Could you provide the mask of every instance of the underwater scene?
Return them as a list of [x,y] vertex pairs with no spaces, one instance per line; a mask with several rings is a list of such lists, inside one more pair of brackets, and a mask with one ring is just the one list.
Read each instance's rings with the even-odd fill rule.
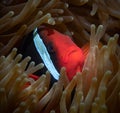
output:
[[120,31],[120,0],[0,0],[0,113],[120,113],[120,37],[119,39]]

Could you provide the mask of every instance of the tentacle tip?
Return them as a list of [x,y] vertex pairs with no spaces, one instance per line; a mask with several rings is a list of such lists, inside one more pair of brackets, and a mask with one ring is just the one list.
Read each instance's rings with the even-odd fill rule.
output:
[[67,3],[65,3],[65,7],[68,8],[69,6],[69,4]]
[[40,63],[41,68],[45,67],[44,66],[44,63]]
[[9,12],[12,17],[15,13],[14,12],[14,11],[11,11]]
[[13,48],[12,50],[13,52],[17,52],[17,48]]
[[91,24],[91,29],[95,28],[94,29],[96,28],[95,24]]
[[62,10],[61,8],[59,11],[60,14],[63,14],[64,12],[63,8]]
[[55,25],[55,22],[53,18],[49,18],[51,19],[48,19],[48,24],[53,25]]
[[99,25],[98,27],[101,31],[102,30],[104,26],[103,25]]

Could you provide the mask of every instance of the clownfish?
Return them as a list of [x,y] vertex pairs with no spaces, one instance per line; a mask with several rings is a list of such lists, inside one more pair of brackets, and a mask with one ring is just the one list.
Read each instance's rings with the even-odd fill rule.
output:
[[[45,27],[40,27],[42,28],[36,29],[34,30],[31,37],[31,34],[28,38],[22,45],[24,45],[22,48],[22,53],[25,57],[27,56],[31,56],[31,59],[37,63],[41,63],[41,60],[45,65],[45,69],[38,71],[40,72],[35,73],[35,75],[41,76],[43,72],[44,74],[47,69],[51,74],[51,78],[55,80],[52,81],[57,81],[59,78],[60,74],[59,74],[61,67],[65,67],[66,69],[67,76],[69,80],[72,80],[73,76],[78,72],[81,72],[83,67],[86,55],[88,51],[88,44],[85,48],[81,48],[76,45],[70,37],[59,32],[57,30]],[[34,74],[33,75],[34,77]]]

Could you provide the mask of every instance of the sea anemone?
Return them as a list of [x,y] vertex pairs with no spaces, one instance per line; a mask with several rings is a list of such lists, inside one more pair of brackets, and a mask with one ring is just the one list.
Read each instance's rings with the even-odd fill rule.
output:
[[[6,1],[8,0],[1,0],[0,5],[0,47],[0,112],[3,113],[68,113],[119,113],[120,107],[120,48],[119,44],[120,22],[120,0],[113,1],[115,0],[74,0],[23,0],[19,1],[15,0]],[[78,72],[71,81],[68,80],[65,67],[62,67],[60,73],[60,77],[58,81],[54,83],[52,87],[50,87],[50,74],[48,71],[39,77],[36,81],[29,77],[30,74],[42,68],[45,65],[41,63],[35,66],[35,62],[31,61],[29,56],[23,59],[21,54],[17,53],[17,46],[20,45],[20,41],[37,27],[42,26],[40,25],[45,25],[49,27],[54,28],[60,32],[69,35],[76,44],[81,47],[89,43],[89,51],[86,57],[82,72]]]

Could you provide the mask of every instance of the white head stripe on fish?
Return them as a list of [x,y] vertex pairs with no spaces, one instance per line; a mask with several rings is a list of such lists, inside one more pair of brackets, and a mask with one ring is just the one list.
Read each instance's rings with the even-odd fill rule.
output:
[[56,69],[53,63],[47,50],[40,36],[37,32],[37,28],[36,28],[33,33],[34,39],[33,39],[35,47],[36,47],[36,49],[43,61],[48,70],[56,80],[58,80],[60,75]]

